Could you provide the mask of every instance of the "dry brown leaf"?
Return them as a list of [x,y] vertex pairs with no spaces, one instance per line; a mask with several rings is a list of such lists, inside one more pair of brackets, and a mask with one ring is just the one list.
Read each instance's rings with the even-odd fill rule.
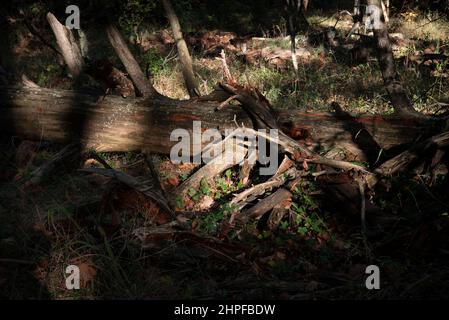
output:
[[178,178],[179,177],[173,176],[172,176],[167,179],[167,180],[170,185],[174,186],[178,186],[180,182]]
[[86,288],[88,284],[92,284],[97,274],[97,271],[90,261],[88,261],[78,264],[78,265],[80,272],[80,287],[85,288]]

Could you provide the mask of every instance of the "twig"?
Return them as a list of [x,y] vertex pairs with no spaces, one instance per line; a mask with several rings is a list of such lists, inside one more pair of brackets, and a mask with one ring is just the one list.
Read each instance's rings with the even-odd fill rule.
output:
[[361,215],[361,228],[364,238],[366,238],[366,208],[365,189],[365,183],[361,180],[363,179],[358,178],[357,180],[359,188],[361,204],[360,202],[361,209],[360,207]]
[[153,200],[158,204],[170,214],[174,217],[174,212],[170,207],[166,198],[160,187],[155,182],[153,177],[142,177],[139,179],[122,172],[113,169],[93,168],[78,169],[82,172],[99,174],[108,177],[116,179],[122,183],[139,192],[149,197]]
[[216,109],[217,111],[221,110],[230,103],[230,102],[238,97],[238,95],[233,95],[231,96],[220,104]]
[[86,157],[86,160],[91,159],[93,159],[97,161],[101,164],[107,169],[113,169],[99,154],[94,151],[92,151],[88,153]]
[[22,74],[21,79],[22,83],[25,87],[32,88],[39,88],[41,87],[27,77],[25,74]]
[[349,170],[353,170],[361,172],[367,174],[372,174],[372,173],[362,166],[350,162],[339,160],[330,159],[324,158],[320,158],[316,159],[303,159],[304,161],[312,163],[325,165],[336,168],[348,171]]
[[232,84],[237,83],[230,72],[229,68],[226,61],[225,51],[223,50],[221,50],[220,56],[221,54],[221,59],[224,76],[225,81],[228,83]]
[[423,27],[439,20],[440,20],[446,16],[444,15],[441,16],[435,19],[429,21],[421,25],[416,27],[415,30],[417,30]]

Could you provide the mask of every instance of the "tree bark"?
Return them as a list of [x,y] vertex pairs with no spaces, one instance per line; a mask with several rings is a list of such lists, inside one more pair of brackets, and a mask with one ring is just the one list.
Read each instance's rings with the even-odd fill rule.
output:
[[119,57],[139,92],[139,95],[146,97],[153,96],[157,94],[156,90],[146,78],[139,65],[130,51],[125,41],[117,28],[113,25],[109,25],[106,30],[110,43]]
[[[80,39],[80,44],[79,46],[71,30],[62,25],[53,14],[49,12],[47,15],[47,19],[54,33],[61,52],[56,50],[57,53],[61,54],[70,72],[74,76],[78,76],[83,73],[86,73],[100,83],[104,85],[109,89],[116,89],[124,97],[135,96],[134,86],[130,79],[126,77],[124,73],[117,69],[106,59],[93,61],[86,63],[83,56],[83,42],[85,48],[87,45],[87,39]],[[80,34],[85,34],[80,30],[78,30]]]
[[177,16],[169,0],[162,0],[162,2],[172,29],[174,37],[176,43],[181,65],[182,72],[186,87],[190,97],[194,97],[200,95],[198,87],[198,83],[195,77],[193,70],[192,60],[182,33],[180,24]]
[[405,116],[417,116],[422,115],[415,110],[398,73],[395,65],[393,52],[389,37],[388,29],[383,14],[381,0],[368,0],[367,2],[368,6],[373,6],[377,12],[376,16],[381,19],[373,21],[374,30],[373,31],[375,40],[379,63],[386,89],[390,97],[391,103],[397,114]]
[[53,14],[49,12],[47,15],[47,20],[51,27],[55,36],[62,55],[67,65],[70,72],[73,76],[78,76],[83,72],[84,66],[84,60],[82,56],[81,51],[71,31],[61,24]]
[[287,27],[290,38],[291,46],[291,57],[294,70],[297,74],[299,69],[296,51],[296,35],[298,31],[301,19],[308,27],[308,22],[304,15],[304,11],[307,10],[308,0],[284,0],[284,10],[285,18],[287,22]]
[[[123,98],[116,96],[97,97],[72,91],[35,88],[0,87],[0,132],[32,140],[47,140],[62,143],[71,142],[76,136],[86,148],[107,152],[146,151],[165,154],[169,154],[171,147],[178,141],[170,141],[170,133],[177,128],[183,128],[192,131],[192,121],[201,121],[202,129],[216,128],[222,131],[236,128],[236,123],[252,128],[252,121],[244,110],[237,106],[229,106],[219,111],[214,110],[221,103],[196,99],[181,101],[160,97],[150,99],[138,98]],[[368,142],[375,141],[378,147],[386,150],[401,144],[410,143],[423,136],[430,136],[435,126],[426,121],[414,118],[383,118],[379,116],[363,116],[358,118],[330,113],[306,113],[295,110],[277,110],[278,122],[286,133],[313,147],[336,147],[359,149],[363,157],[364,148],[372,148]]]

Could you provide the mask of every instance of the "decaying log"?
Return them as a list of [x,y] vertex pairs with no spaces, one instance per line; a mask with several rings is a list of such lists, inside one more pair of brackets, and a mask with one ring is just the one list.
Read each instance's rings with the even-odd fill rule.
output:
[[[237,128],[236,122],[251,128],[251,120],[242,108],[235,106],[229,106],[220,111],[215,110],[219,102],[199,100],[177,101],[160,97],[149,99],[126,99],[116,96],[97,97],[72,91],[37,88],[0,87],[0,132],[18,136],[31,140],[46,140],[62,143],[72,142],[73,137],[78,137],[85,148],[108,152],[115,151],[119,152],[147,150],[154,153],[169,154],[171,147],[178,141],[170,141],[170,132],[178,127],[192,131],[192,121],[201,121],[202,129],[216,128],[222,131]],[[278,121],[285,133],[317,149],[323,148],[352,146],[356,150],[360,150],[360,160],[362,160],[366,143],[364,135],[360,134],[354,136],[351,130],[364,131],[386,152],[397,145],[408,144],[438,131],[439,127],[435,123],[418,119],[402,119],[395,117],[385,118],[378,116],[345,117],[330,113],[307,113],[296,110],[276,110]]]
[[300,59],[306,59],[310,57],[311,53],[305,48],[296,48],[294,55],[290,50],[279,48],[265,47],[261,49],[255,49],[247,51],[243,55],[245,62],[249,64],[257,65],[263,62],[265,62],[270,65],[275,66],[279,68],[287,67],[287,62],[289,63],[293,60],[292,57],[295,57],[297,65]]
[[383,163],[380,167],[375,170],[376,175],[373,175],[367,178],[367,183],[369,187],[373,187],[380,176],[390,176],[396,174],[396,173],[405,171],[409,169],[413,169],[412,166],[417,166],[428,158],[432,158],[438,150],[440,148],[447,148],[449,145],[449,132],[443,132],[415,145],[409,149],[401,153],[395,157]]
[[242,109],[233,107],[218,112],[214,111],[218,103],[197,100],[179,101],[161,97],[148,99],[124,99],[118,96],[96,96],[64,90],[53,90],[41,88],[30,88],[0,87],[0,132],[19,136],[31,140],[46,140],[61,143],[71,142],[74,138],[78,138],[85,148],[103,152],[122,151],[138,151],[147,150],[152,153],[169,154],[171,147],[178,141],[170,141],[170,134],[174,129],[183,128],[192,131],[192,121],[201,121],[202,128],[216,128],[223,131],[236,128],[234,117],[237,122],[250,126],[251,122]]

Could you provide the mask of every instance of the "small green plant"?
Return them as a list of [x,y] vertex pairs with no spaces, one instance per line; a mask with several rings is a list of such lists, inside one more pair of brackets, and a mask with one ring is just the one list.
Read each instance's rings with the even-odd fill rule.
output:
[[37,79],[37,83],[39,86],[46,87],[50,87],[51,85],[51,80],[57,77],[61,74],[61,69],[58,65],[54,64],[50,64],[42,70],[38,75]]
[[258,236],[259,240],[260,238],[261,240],[270,238],[272,234],[272,232],[268,230],[265,230],[261,232]]
[[232,171],[233,170],[230,169],[226,170],[225,175],[228,179],[231,179],[233,175]]
[[227,178],[221,177],[219,177],[219,178],[215,180],[215,183],[217,190],[215,194],[215,199],[219,199],[223,196],[241,189],[244,187],[243,183],[240,181],[236,181],[238,182],[233,181],[235,174],[231,169],[229,169],[225,171],[225,177]]
[[[304,236],[312,234],[320,234],[324,232],[326,228],[325,224],[320,217],[317,211],[318,205],[312,197],[299,186],[294,190],[295,198],[295,202],[292,203],[292,207],[295,214],[294,217],[294,224],[295,230],[299,235]],[[308,191],[312,191],[315,187],[311,186]]]
[[217,210],[207,214],[202,215],[198,219],[198,231],[205,233],[214,233],[218,231],[219,224],[222,220],[231,215],[234,209],[229,203],[224,203],[226,204],[221,205]]
[[213,233],[217,230],[219,222],[223,219],[223,212],[219,211],[208,214],[206,214],[198,219],[199,221],[198,228],[200,232],[207,233]]
[[164,68],[165,64],[164,58],[159,54],[159,52],[152,48],[145,53],[142,58],[144,64],[147,72],[152,75],[154,76],[159,74]]
[[202,178],[200,182],[200,191],[202,195],[207,195],[207,196],[211,194],[211,190],[209,184],[205,178]]
[[181,209],[184,208],[184,201],[182,196],[177,196],[175,200],[175,204],[177,209]]
[[200,200],[201,196],[201,195],[198,191],[193,188],[189,188],[187,193],[190,197],[192,200],[196,202]]
[[187,193],[193,201],[197,202],[198,201],[204,196],[208,196],[212,194],[212,191],[209,184],[205,178],[201,178],[200,182],[198,190],[197,190],[193,188],[192,187],[188,189]]
[[223,178],[219,178],[217,181],[217,187],[221,189],[224,193],[227,193],[229,189],[229,185],[227,184]]
[[179,178],[181,182],[185,181],[190,176],[186,173],[181,173],[183,174],[180,174]]

